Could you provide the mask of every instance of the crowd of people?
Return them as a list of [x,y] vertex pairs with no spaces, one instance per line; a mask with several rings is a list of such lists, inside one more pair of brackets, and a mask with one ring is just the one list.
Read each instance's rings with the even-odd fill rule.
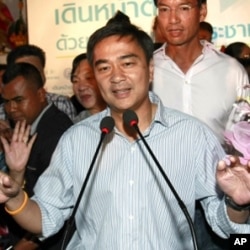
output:
[[[203,0],[191,0],[187,3],[176,0],[154,0],[158,13],[154,20],[155,41],[142,29],[131,22],[128,16],[119,11],[104,26],[93,32],[89,39],[86,53],[82,53],[73,58],[70,79],[74,95],[70,98],[45,91],[46,77],[44,71],[46,60],[45,51],[36,45],[25,45],[15,48],[8,54],[7,63],[1,70],[0,136],[1,140],[0,155],[0,249],[30,250],[35,249],[141,249],[145,250],[158,249],[195,249],[206,250],[229,249],[229,238],[231,234],[244,234],[250,232],[250,159],[247,155],[239,156],[245,160],[240,160],[238,155],[228,155],[224,135],[234,105],[242,95],[243,90],[249,85],[249,63],[250,47],[240,42],[229,45],[223,53],[212,44],[213,26],[205,20],[207,13],[207,3]],[[75,207],[74,224],[68,236],[68,224]],[[78,198],[87,179],[86,190],[78,204]],[[112,122],[105,123],[105,117],[112,117]]]

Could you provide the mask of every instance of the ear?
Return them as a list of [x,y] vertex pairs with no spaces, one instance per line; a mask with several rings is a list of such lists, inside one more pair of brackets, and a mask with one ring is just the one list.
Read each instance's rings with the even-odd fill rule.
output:
[[46,100],[46,90],[42,87],[43,88],[39,88],[37,92],[38,93],[38,97],[41,102],[45,102]]
[[207,15],[207,5],[206,4],[202,4],[200,10],[200,22],[205,20],[205,19]]

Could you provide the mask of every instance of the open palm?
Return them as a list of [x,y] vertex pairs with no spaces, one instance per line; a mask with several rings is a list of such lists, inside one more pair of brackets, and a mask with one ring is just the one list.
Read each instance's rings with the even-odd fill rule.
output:
[[10,170],[10,171],[19,172],[24,172],[30,153],[31,149],[36,138],[36,135],[33,135],[29,140],[30,126],[26,126],[26,121],[21,121],[23,122],[17,122],[17,123],[15,127],[11,141],[9,143],[4,137],[0,137],[4,148],[5,155],[5,159],[6,163]]

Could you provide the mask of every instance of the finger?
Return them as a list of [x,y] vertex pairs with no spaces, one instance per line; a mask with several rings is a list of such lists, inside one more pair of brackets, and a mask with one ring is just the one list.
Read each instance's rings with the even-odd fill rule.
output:
[[18,193],[20,189],[20,188],[15,182],[12,178],[6,175],[5,176],[1,176],[0,179],[0,187],[3,192],[9,197],[15,197]]
[[37,133],[35,134],[31,137],[31,138],[28,143],[28,148],[31,149],[37,137]]
[[217,169],[218,171],[222,171],[226,170],[227,166],[226,162],[222,160],[218,162]]
[[1,174],[0,179],[0,184],[1,188],[8,189],[12,188],[14,184],[13,179],[12,181],[11,177],[6,174]]
[[19,124],[18,137],[18,141],[22,141],[21,142],[23,141],[25,144],[28,140],[28,136],[27,138],[23,138],[26,136],[24,136],[25,132],[26,124],[25,120],[21,121]]
[[30,133],[31,127],[30,125],[27,125],[25,129],[24,134],[25,136],[29,137]]
[[3,145],[4,151],[9,151],[9,144],[7,140],[7,139],[2,136],[0,137],[1,141],[2,145]]
[[18,141],[19,139],[18,134],[19,136],[19,133],[20,121],[17,121],[17,123],[15,125],[12,138],[12,141]]

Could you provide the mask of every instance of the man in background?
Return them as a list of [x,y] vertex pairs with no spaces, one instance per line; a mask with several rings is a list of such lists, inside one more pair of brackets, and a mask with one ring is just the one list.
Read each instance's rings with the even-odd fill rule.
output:
[[212,43],[213,29],[212,25],[210,23],[203,21],[200,22],[199,36],[200,40],[205,40],[211,43]]
[[[46,61],[45,52],[39,47],[35,45],[31,45],[29,44],[25,45],[19,46],[12,50],[7,56],[7,65],[19,62],[24,62],[29,63],[35,66],[39,71],[41,75],[43,80],[43,84],[45,85],[46,81],[45,73],[44,70]],[[53,103],[58,109],[64,112],[68,115],[72,121],[76,114],[76,111],[72,103],[69,98],[69,97],[53,93],[47,92],[46,91],[46,96],[47,100],[49,103]],[[2,105],[0,105],[0,119],[6,119],[6,115],[4,111],[4,109]]]
[[[40,73],[36,67],[28,63],[15,63],[7,66],[2,78],[3,83],[2,90],[2,94],[4,102],[4,106],[8,119],[14,124],[15,124],[25,121],[31,128],[31,135],[36,134],[36,139],[31,151],[24,174],[21,179],[17,179],[29,195],[33,196],[33,189],[36,182],[39,177],[49,165],[50,160],[56,146],[61,136],[72,124],[72,122],[68,116],[57,108],[53,103],[48,103],[46,96],[46,92],[44,88],[44,81]],[[10,233],[10,237],[9,235],[11,245],[20,244],[38,245],[39,244],[42,249],[57,249],[57,243],[60,244],[60,233],[47,241],[39,243],[39,240],[31,234],[26,234],[24,230],[16,224],[9,215],[5,213],[6,223]],[[8,169],[9,174],[14,177],[18,174],[11,169]],[[1,157],[5,156],[2,152]],[[27,134],[27,140],[30,138]]]
[[[206,1],[202,0],[191,0],[187,2],[176,0],[154,0],[156,6],[158,10],[158,24],[166,43],[154,53],[154,63],[155,67],[153,85],[153,91],[158,94],[165,106],[176,109],[196,117],[207,124],[214,132],[222,144],[224,144],[224,138],[223,134],[232,108],[235,101],[240,94],[243,86],[248,83],[248,77],[242,66],[233,59],[220,52],[210,43],[204,40],[200,40],[199,34],[200,26],[200,22],[204,21],[207,14],[207,8]],[[197,232],[200,249],[205,250],[228,249],[228,242],[221,239],[211,231],[206,222],[199,202],[197,202],[196,219]]]

